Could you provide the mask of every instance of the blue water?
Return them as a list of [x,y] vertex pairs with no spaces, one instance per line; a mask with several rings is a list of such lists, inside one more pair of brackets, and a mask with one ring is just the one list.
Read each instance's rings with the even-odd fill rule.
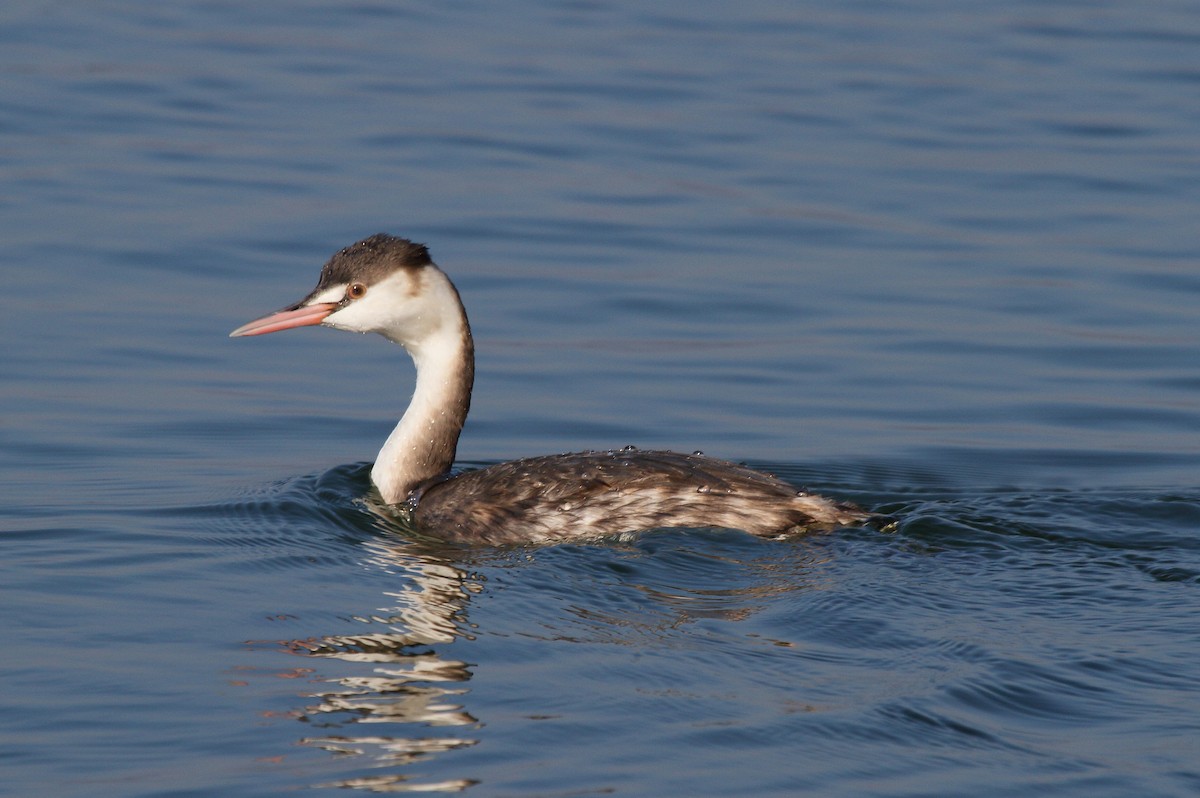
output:
[[[1200,794],[1200,241],[1200,6],[1187,2],[631,3],[34,2],[15,0],[0,25],[0,238],[4,243],[0,417],[0,793],[15,795],[227,796],[460,790],[475,796],[1133,796]],[[619,543],[491,550],[418,545],[366,504],[369,462],[411,394],[411,365],[387,342],[316,329],[230,341],[232,327],[304,296],[332,251],[379,230],[423,240],[462,290],[479,347],[477,390],[459,454],[465,467],[530,454],[627,445],[704,450],[896,516],[897,526],[767,542],[728,530],[662,532]]]

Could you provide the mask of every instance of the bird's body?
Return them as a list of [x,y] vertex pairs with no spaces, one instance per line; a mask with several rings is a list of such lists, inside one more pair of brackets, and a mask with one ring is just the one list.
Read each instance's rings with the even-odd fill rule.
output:
[[797,490],[787,483],[752,469],[703,455],[633,449],[553,455],[518,460],[451,475],[458,439],[469,408],[474,371],[474,350],[469,325],[456,288],[432,262],[424,246],[380,233],[336,253],[323,269],[317,288],[300,303],[237,328],[231,336],[255,335],[315,324],[360,332],[376,332],[405,347],[417,367],[417,382],[410,406],[385,443],[371,473],[385,503],[404,507],[422,532],[444,539],[494,544],[582,539],[665,527],[719,527],[741,529],[759,536],[775,536],[797,531],[855,524],[871,517],[860,509]]
[[711,527],[740,529],[761,536],[776,536],[791,530],[852,524],[865,517],[860,510],[798,491],[787,483],[756,470],[699,454],[639,450],[628,447],[613,451],[595,451],[543,456],[511,461],[432,482],[414,498],[414,516],[424,528],[449,531],[454,537],[489,543],[544,542],[574,538],[608,536],[632,531],[668,527]]

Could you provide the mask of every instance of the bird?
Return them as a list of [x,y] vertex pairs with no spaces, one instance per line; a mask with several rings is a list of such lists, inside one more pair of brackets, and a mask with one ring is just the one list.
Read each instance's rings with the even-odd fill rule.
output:
[[452,471],[461,432],[469,410],[474,378],[474,344],[466,312],[456,287],[432,259],[426,245],[381,232],[339,250],[322,267],[316,287],[300,302],[237,327],[229,337],[249,337],[312,325],[362,333],[377,333],[406,349],[416,368],[415,388],[409,406],[384,443],[371,470],[371,479],[385,504],[405,515],[420,533],[449,542],[492,545],[535,544],[598,539],[666,528],[726,528],[769,539],[865,523],[874,515],[855,506],[801,490],[780,479],[746,466],[703,455],[627,447],[531,457],[460,472]]

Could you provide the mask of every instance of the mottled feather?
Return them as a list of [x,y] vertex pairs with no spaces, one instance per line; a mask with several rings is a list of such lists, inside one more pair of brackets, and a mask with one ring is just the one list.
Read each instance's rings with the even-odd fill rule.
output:
[[734,528],[767,538],[810,529],[851,525],[868,519],[871,515],[851,506],[802,492],[782,480],[747,467],[703,455],[629,449],[613,451],[595,451],[520,459],[432,481],[414,493],[410,506],[419,528],[437,537],[493,544],[601,537],[656,528]]

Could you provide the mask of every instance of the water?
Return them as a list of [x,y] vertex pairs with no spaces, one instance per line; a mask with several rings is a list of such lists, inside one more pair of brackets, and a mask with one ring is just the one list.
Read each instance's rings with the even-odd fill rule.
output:
[[[842,3],[641,4],[601,2],[412,5],[319,3],[8,3],[0,33],[0,215],[6,277],[0,418],[1,756],[4,794],[160,796],[459,790],[469,795],[1191,795],[1200,792],[1200,541],[1197,214],[1200,209],[1200,13],[1192,3]],[[460,453],[464,465],[584,447],[663,446],[748,461],[796,483],[897,515],[897,527],[766,542],[728,531],[663,532],[621,543],[491,551],[416,545],[365,505],[369,462],[412,390],[408,363],[387,343],[317,329],[231,342],[229,329],[303,296],[331,251],[380,229],[427,241],[468,302],[480,354],[476,396]]]

